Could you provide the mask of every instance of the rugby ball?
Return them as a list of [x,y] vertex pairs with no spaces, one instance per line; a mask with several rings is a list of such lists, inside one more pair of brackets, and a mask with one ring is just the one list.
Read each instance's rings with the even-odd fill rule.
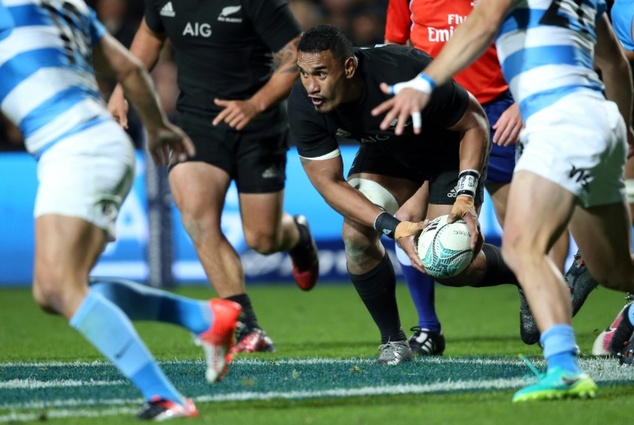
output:
[[436,218],[430,222],[420,235],[416,243],[417,253],[428,275],[435,278],[449,278],[457,275],[466,269],[473,259],[473,251],[470,246],[471,234],[469,228],[464,220],[459,220],[453,223],[447,223],[448,214]]

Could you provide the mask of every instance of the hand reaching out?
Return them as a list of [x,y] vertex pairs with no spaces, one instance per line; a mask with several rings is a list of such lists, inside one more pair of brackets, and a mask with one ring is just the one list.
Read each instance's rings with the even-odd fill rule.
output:
[[166,165],[173,163],[184,162],[187,158],[195,155],[196,151],[192,142],[188,136],[179,128],[169,123],[164,123],[163,126],[153,130],[148,129],[147,143],[147,147],[156,165]]

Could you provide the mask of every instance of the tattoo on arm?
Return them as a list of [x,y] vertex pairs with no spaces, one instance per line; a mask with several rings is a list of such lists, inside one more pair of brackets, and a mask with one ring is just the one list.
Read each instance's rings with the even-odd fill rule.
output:
[[297,47],[299,43],[300,37],[297,37],[290,42],[286,45],[279,51],[273,54],[274,67],[277,73],[294,73],[298,72],[296,63],[297,59]]

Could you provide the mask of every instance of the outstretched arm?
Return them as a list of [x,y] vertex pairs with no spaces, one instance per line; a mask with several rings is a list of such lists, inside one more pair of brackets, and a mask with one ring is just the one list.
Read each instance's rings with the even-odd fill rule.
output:
[[166,164],[170,161],[184,161],[188,155],[195,155],[195,150],[191,141],[180,129],[170,124],[160,106],[151,78],[142,63],[137,59],[114,38],[106,33],[93,50],[94,65],[97,71],[113,77],[118,80],[126,95],[136,108],[148,134],[148,148],[156,164]]
[[413,119],[414,131],[417,135],[421,132],[420,111],[427,105],[431,93],[436,85],[440,85],[446,82],[454,75],[466,67],[481,55],[494,39],[496,33],[511,5],[513,0],[479,0],[466,21],[459,25],[451,38],[445,45],[435,60],[426,68],[422,74],[407,82],[399,83],[393,86],[382,83],[380,88],[387,94],[396,95],[373,109],[372,114],[376,116],[387,113],[381,124],[381,129],[387,129],[393,120],[398,119],[396,134],[402,134],[404,127],[411,115]]
[[632,109],[633,91],[632,74],[630,66],[609,22],[606,13],[601,18],[596,27],[597,35],[597,44],[595,48],[595,64],[600,68],[605,87],[606,97],[616,103],[628,127],[628,141],[631,153],[634,153],[634,138],[632,132]]

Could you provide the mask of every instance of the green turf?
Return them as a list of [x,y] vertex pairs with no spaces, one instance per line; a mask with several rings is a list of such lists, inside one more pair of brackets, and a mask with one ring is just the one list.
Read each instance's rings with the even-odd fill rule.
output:
[[[137,328],[155,356],[163,362],[166,371],[185,394],[198,397],[196,402],[202,418],[187,421],[188,424],[386,424],[410,423],[431,424],[609,424],[627,423],[633,407],[634,385],[603,381],[596,400],[577,400],[512,405],[510,400],[515,388],[469,390],[424,394],[392,394],[338,397],[326,396],[291,399],[214,401],[213,396],[236,394],[245,390],[257,391],[269,388],[282,393],[292,393],[319,384],[324,389],[347,386],[352,389],[367,386],[423,385],[447,379],[460,380],[521,376],[528,372],[516,357],[520,352],[538,360],[541,352],[537,346],[526,346],[518,339],[518,292],[512,287],[478,289],[437,287],[437,303],[447,341],[446,357],[440,365],[419,359],[414,363],[393,368],[378,368],[369,362],[377,355],[379,335],[350,284],[321,284],[307,294],[290,285],[251,285],[250,293],[260,321],[277,345],[277,353],[253,355],[255,366],[240,357],[223,383],[209,387],[203,382],[199,348],[193,346],[188,332],[169,325],[140,323]],[[96,366],[58,369],[44,365],[48,362],[101,361],[102,357],[60,318],[43,314],[35,306],[27,289],[0,290],[0,364],[0,383],[18,379],[74,379],[124,381],[113,368],[103,363]],[[611,320],[623,303],[623,295],[600,288],[594,292],[574,322],[580,348],[588,353],[595,337]],[[49,417],[50,406],[28,411],[55,424],[96,424],[139,423],[132,418],[139,395],[131,385],[121,382],[93,396],[105,403],[109,397],[130,399],[130,414],[85,418],[72,417],[55,419]],[[51,389],[5,391],[0,391],[0,418],[12,412],[22,412],[19,405],[26,398],[32,401],[54,395]],[[404,328],[415,324],[415,313],[404,284],[398,284],[398,294]],[[311,366],[287,364],[288,360],[312,359],[347,359],[352,363]],[[199,298],[210,297],[211,291],[204,287],[184,287],[178,293]],[[469,365],[472,359],[503,362],[501,366]],[[614,362],[605,362],[606,369],[618,367]],[[72,388],[67,393],[70,398],[79,393]],[[6,363],[20,363],[15,367],[6,367]],[[94,413],[103,407],[97,401]],[[40,364],[27,367],[28,361]],[[457,365],[446,362],[455,358]]]

